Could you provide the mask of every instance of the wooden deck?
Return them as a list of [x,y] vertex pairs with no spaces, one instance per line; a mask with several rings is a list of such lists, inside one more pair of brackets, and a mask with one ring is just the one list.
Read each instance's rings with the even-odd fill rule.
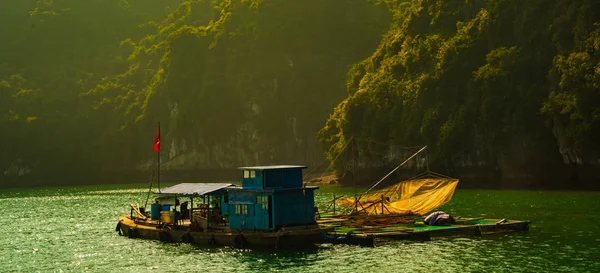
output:
[[325,242],[329,243],[354,244],[368,246],[372,246],[394,240],[412,240],[427,241],[437,237],[458,237],[481,236],[507,232],[528,231],[530,222],[528,221],[521,221],[501,219],[465,218],[458,218],[456,225],[446,226],[430,226],[426,225],[422,222],[422,218],[416,218],[410,223],[404,218],[395,220],[393,216],[381,217],[379,223],[371,225],[362,225],[358,224],[351,219],[333,216],[331,217],[323,217],[318,222],[321,226],[334,228],[334,232],[329,232],[325,237]]

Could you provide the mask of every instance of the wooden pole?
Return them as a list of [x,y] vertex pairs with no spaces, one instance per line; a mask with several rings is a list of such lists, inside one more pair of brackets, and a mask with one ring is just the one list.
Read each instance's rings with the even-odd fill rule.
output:
[[427,146],[425,146],[422,148],[407,159],[404,161],[390,172],[387,174],[372,186],[366,191],[361,194],[361,197],[366,194],[380,183],[394,172],[402,166],[409,161],[418,154],[427,148]]
[[[309,225],[308,224],[308,217],[307,212],[308,208],[307,208],[306,191],[306,187],[304,183],[303,185],[303,189],[304,205],[305,222],[305,225]],[[305,226],[307,227],[309,226]],[[313,209],[314,211],[314,208]]]
[[149,189],[147,196],[146,203],[145,201],[144,209],[146,209],[150,194],[153,182],[154,175],[154,171],[153,169],[152,173]]
[[354,142],[352,139],[352,170],[354,187],[355,205],[355,211],[358,212],[358,201],[357,194],[356,175],[356,170],[355,155],[355,151]]
[[336,201],[336,195],[337,194],[333,193],[333,215],[336,215],[336,203],[335,205]]
[[391,212],[386,206],[385,209],[386,210],[388,211],[388,214],[391,214]]
[[160,134],[160,122],[158,122],[158,126],[159,140],[158,138],[159,143],[159,147],[157,155],[157,174],[158,192],[160,193],[160,157],[161,150],[160,147],[160,143],[163,141],[161,140],[162,136]]

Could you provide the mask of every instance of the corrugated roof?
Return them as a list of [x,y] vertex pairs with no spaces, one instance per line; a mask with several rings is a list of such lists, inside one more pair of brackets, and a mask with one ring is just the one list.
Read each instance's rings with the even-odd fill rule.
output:
[[307,166],[295,165],[275,165],[271,166],[254,166],[244,167],[240,167],[237,169],[244,170],[260,170],[279,169],[295,169],[299,168],[302,169],[307,168]]
[[183,184],[178,184],[171,187],[166,188],[160,191],[160,194],[183,195],[194,195],[199,196],[211,193],[219,190],[225,188],[232,186],[236,186],[234,184],[226,183],[181,183]]

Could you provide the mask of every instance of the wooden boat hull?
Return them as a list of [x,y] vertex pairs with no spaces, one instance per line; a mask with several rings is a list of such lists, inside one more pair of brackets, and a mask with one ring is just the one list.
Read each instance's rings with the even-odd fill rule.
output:
[[324,235],[328,232],[333,231],[333,228],[325,228],[314,225],[284,228],[278,231],[238,231],[234,230],[212,231],[191,231],[189,226],[168,226],[164,227],[133,219],[128,215],[119,216],[119,221],[116,229],[121,235],[136,238],[152,239],[161,241],[178,243],[179,242],[203,245],[228,246],[239,248],[288,248],[313,247],[318,243],[322,241]]

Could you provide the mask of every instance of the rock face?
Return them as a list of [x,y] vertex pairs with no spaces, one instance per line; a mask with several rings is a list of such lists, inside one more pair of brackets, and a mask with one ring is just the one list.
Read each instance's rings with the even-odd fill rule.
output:
[[[399,163],[390,158],[390,145],[428,146],[430,167],[446,174],[472,178],[472,185],[504,187],[547,187],[595,184],[587,169],[598,169],[600,156],[600,117],[598,81],[600,26],[596,23],[600,17],[600,2],[586,1],[563,2],[559,1],[471,1],[467,3],[431,1],[390,2],[390,9],[395,11],[394,21],[375,52],[349,70],[347,85],[349,96],[336,107],[319,136],[329,159],[333,160],[348,142],[354,142],[355,152],[346,155],[343,159],[358,162],[357,177],[381,176]],[[333,162],[339,173],[351,172],[345,162]]]
[[[504,0],[442,1],[379,1],[353,0],[343,3],[319,0],[177,1],[139,0],[115,1],[60,1],[13,1],[0,9],[0,21],[13,27],[1,29],[7,43],[0,43],[0,141],[0,177],[16,186],[27,181],[63,184],[145,181],[156,164],[156,155],[150,147],[157,120],[163,124],[162,175],[199,180],[204,169],[216,173],[246,165],[291,164],[322,165],[324,153],[344,184],[349,178],[367,184],[383,176],[411,153],[404,148],[428,146],[427,160],[421,158],[408,164],[398,177],[409,177],[427,168],[461,178],[461,185],[510,187],[516,186],[583,187],[594,184],[600,160],[600,117],[598,85],[600,30],[600,1]],[[351,139],[356,141],[353,152],[342,152]]]
[[[202,138],[192,140],[185,138],[166,139],[163,143],[162,168],[166,170],[220,169],[230,169],[242,166],[277,164],[294,164],[315,165],[323,162],[325,158],[317,140],[315,134],[308,134],[298,135],[295,126],[294,118],[290,118],[289,125],[279,130],[290,132],[287,139],[274,141],[274,143],[269,143],[269,136],[260,134],[251,123],[241,125],[236,135],[221,140],[217,142],[209,143]],[[137,166],[140,170],[153,168],[156,163],[156,158],[152,157]]]
[[[139,112],[143,120],[157,120],[167,115],[171,117],[168,123],[163,120],[165,135],[164,168],[168,170],[187,170],[197,168],[232,168],[240,166],[290,163],[312,165],[323,162],[324,156],[316,137],[318,131],[323,125],[333,106],[345,96],[344,78],[348,68],[374,49],[390,20],[391,15],[385,6],[365,1],[350,1],[344,5],[314,0],[295,2],[278,0],[269,2],[257,1],[234,2],[229,5],[213,2],[186,1],[187,6],[169,16],[176,23],[159,26],[155,37],[132,42],[135,52],[151,48],[161,53],[150,56],[132,54],[134,61],[144,61],[145,67],[117,76],[128,84],[135,83],[142,78],[144,91],[130,92],[138,101],[148,101],[147,105],[133,105],[131,112]],[[142,169],[152,166],[153,156],[149,154],[138,166]],[[217,23],[198,26],[211,20]],[[207,29],[206,33],[197,33],[198,29]],[[210,13],[206,10],[219,10],[223,12]],[[146,62],[147,57],[154,61]]]
[[[156,166],[156,155],[148,146],[148,135],[153,135],[157,121],[162,123],[163,138],[161,156],[163,175],[169,172],[192,173],[198,170],[227,169],[245,165],[290,163],[310,165],[323,160],[323,153],[315,138],[334,105],[346,96],[344,81],[348,68],[374,50],[392,17],[386,7],[367,0],[352,0],[343,4],[316,0],[294,1],[203,1],[189,0],[175,1],[143,0],[82,2],[74,0],[40,1],[35,4],[18,1],[2,6],[0,21],[15,27],[2,29],[6,43],[0,43],[0,125],[13,135],[0,134],[0,142],[16,144],[0,154],[0,176],[8,169],[7,174],[20,180],[43,181],[47,184],[89,183],[146,180],[148,171]],[[21,177],[10,164],[19,157],[31,172]]]

